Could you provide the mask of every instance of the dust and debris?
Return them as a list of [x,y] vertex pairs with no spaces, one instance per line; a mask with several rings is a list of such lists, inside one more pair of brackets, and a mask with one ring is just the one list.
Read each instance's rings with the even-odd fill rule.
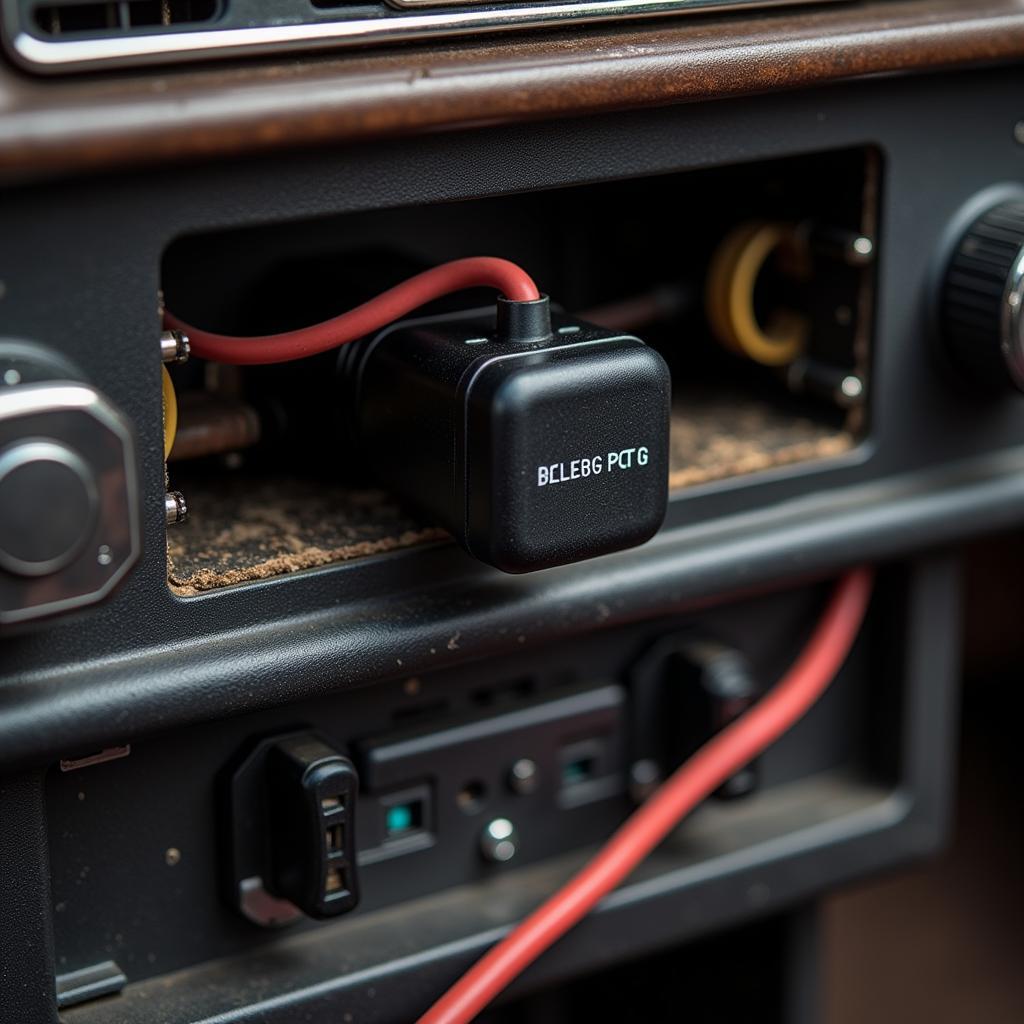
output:
[[850,433],[787,412],[769,403],[719,397],[687,396],[674,411],[672,421],[669,487],[674,490],[807,461],[834,457],[850,451],[856,442]]
[[447,538],[446,532],[419,524],[389,496],[377,490],[355,490],[316,480],[279,479],[257,480],[239,478],[230,480],[204,480],[186,484],[193,514],[189,521],[168,531],[169,584],[179,596],[190,596],[231,585],[265,579],[310,568],[366,557]]
[[447,643],[447,649],[450,651],[454,651],[459,649],[459,640],[461,637],[461,632],[457,632],[451,637],[450,637]]
[[[189,521],[168,531],[168,578],[171,589],[180,596],[192,596],[221,588],[449,539],[445,531],[422,524],[387,493],[370,488],[356,489],[321,480],[286,478],[253,479],[239,476],[177,481],[186,492],[193,513]],[[768,402],[751,401],[749,396],[682,394],[672,414],[669,489],[676,490],[795,463],[839,456],[851,450],[856,442],[851,433],[798,416]],[[458,633],[448,641],[448,650],[458,650]],[[597,606],[601,621],[609,616],[608,608]]]

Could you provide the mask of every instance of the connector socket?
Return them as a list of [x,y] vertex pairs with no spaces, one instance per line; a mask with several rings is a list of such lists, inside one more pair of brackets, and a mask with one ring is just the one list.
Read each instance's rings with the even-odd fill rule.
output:
[[284,925],[304,915],[320,919],[338,916],[356,907],[359,897],[356,855],[356,810],[359,778],[351,762],[314,732],[298,732],[259,740],[231,769],[227,779],[227,820],[229,835],[226,879],[231,902],[253,923],[266,927]]
[[270,888],[274,895],[287,899],[312,918],[331,918],[354,908],[358,900],[355,847],[355,811],[358,792],[358,778],[353,764],[313,734],[300,734],[283,740],[270,750],[267,765],[271,801],[272,841],[272,871]]

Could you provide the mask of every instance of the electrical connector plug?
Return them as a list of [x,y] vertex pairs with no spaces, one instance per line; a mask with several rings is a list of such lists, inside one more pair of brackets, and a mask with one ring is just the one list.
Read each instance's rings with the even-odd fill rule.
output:
[[352,383],[353,427],[357,443],[375,476],[452,534],[471,555],[509,573],[521,573],[582,560],[644,543],[661,527],[667,504],[670,375],[662,358],[636,338],[552,314],[547,297],[523,301],[499,300],[496,308],[398,323],[345,352],[344,365]]

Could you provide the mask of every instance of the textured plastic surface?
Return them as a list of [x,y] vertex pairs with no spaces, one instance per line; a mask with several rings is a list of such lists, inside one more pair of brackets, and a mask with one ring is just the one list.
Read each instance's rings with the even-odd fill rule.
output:
[[[82,1006],[68,1016],[69,1023],[146,1024],[160,1005],[167,1020],[204,1020],[231,1012],[240,1020],[289,1024],[297,1016],[328,1024],[347,1011],[357,1019],[412,1020],[467,963],[577,868],[586,851],[564,853],[608,833],[625,800],[604,800],[555,811],[543,789],[526,798],[500,792],[501,768],[510,761],[512,731],[488,745],[484,733],[516,711],[471,724],[473,755],[440,760],[446,817],[432,844],[367,864],[362,873],[364,906],[336,923],[298,925],[286,935],[253,928],[207,896],[219,848],[205,829],[210,767],[236,734],[283,720],[280,711],[207,726],[192,733],[188,773],[174,762],[175,737],[154,742],[127,758],[79,775],[50,777],[55,898],[66,904],[57,916],[58,949],[70,964],[88,962],[104,942],[89,922],[117,922],[119,961],[133,981],[117,1001]],[[933,849],[944,832],[952,757],[957,600],[955,566],[938,560],[882,575],[871,621],[838,679],[817,709],[761,759],[763,789],[754,799],[709,805],[523,979],[522,991],[799,903],[838,883]],[[380,785],[408,790],[409,772],[431,772],[429,701],[476,702],[477,687],[503,683],[487,699],[512,703],[517,682],[536,674],[550,684],[570,672],[613,669],[616,675],[658,635],[658,624],[597,633],[586,646],[575,643],[423,678],[419,695],[387,685],[290,709],[290,715],[315,715],[331,735],[385,717],[391,709],[422,714],[420,725],[381,737],[387,772]],[[821,587],[771,595],[690,618],[691,626],[741,646],[760,676],[774,681],[803,643],[828,589]],[[492,814],[511,817],[523,839],[523,854],[508,865],[484,865],[477,852],[476,836]],[[165,780],[173,809],[144,806],[130,825],[152,839],[118,854],[122,820],[154,780]],[[449,798],[459,779],[486,782],[491,799],[474,814],[465,814]],[[170,870],[153,853],[171,837],[191,836],[181,864]],[[262,999],[240,1007],[239,991],[249,992],[258,977]],[[563,743],[573,737],[570,720],[562,719]],[[526,711],[540,725],[544,706]],[[122,883],[129,870],[136,880],[133,892]],[[591,716],[603,702],[592,690]],[[150,894],[140,907],[135,891]]]

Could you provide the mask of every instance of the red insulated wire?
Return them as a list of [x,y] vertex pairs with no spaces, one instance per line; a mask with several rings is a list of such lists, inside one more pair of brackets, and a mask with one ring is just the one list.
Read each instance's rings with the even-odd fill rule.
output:
[[199,357],[223,363],[253,365],[285,362],[311,356],[343,345],[375,332],[423,305],[447,294],[474,287],[492,287],[512,301],[530,301],[539,298],[538,288],[528,274],[509,260],[490,257],[473,257],[448,262],[418,274],[344,314],[306,328],[267,336],[235,337],[206,332],[183,322],[168,311],[164,315],[165,327],[184,332],[190,340],[191,352]]
[[811,708],[840,670],[860,630],[872,590],[873,572],[861,567],[842,578],[806,647],[781,681],[745,715],[721,732],[682,765],[622,826],[583,869],[480,960],[420,1018],[418,1024],[466,1024],[527,967],[627,877],[646,856],[709,794],[783,735]]

